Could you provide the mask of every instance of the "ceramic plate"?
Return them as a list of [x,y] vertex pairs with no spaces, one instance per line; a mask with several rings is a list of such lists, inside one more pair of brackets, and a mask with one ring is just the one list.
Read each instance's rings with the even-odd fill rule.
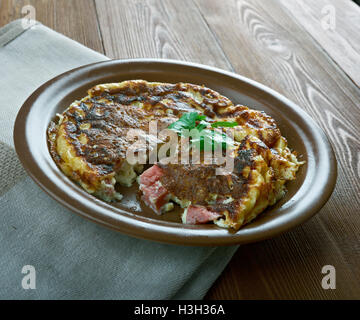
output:
[[[227,245],[253,242],[272,237],[288,230],[302,223],[318,212],[330,196],[335,185],[337,173],[336,160],[331,146],[326,136],[314,121],[299,107],[278,93],[265,86],[244,77],[218,69],[197,64],[169,60],[138,59],[134,60],[115,60],[92,64],[69,71],[49,81],[36,90],[23,105],[17,117],[14,130],[14,138],[16,150],[23,165],[30,175],[40,186],[47,193],[66,207],[88,219],[128,235],[163,242],[190,245]],[[270,207],[251,223],[235,233],[212,225],[183,225],[180,221],[179,212],[168,213],[162,216],[158,216],[143,205],[138,199],[136,187],[123,190],[124,198],[122,202],[113,205],[99,200],[84,191],[77,185],[68,179],[58,168],[49,153],[46,134],[47,126],[57,113],[62,113],[72,102],[86,96],[86,90],[99,83],[116,82],[132,79],[140,79],[170,83],[183,82],[204,85],[231,99],[234,104],[242,104],[258,110],[263,110],[274,118],[279,126],[283,136],[287,138],[290,147],[298,152],[300,160],[306,160],[306,164],[301,167],[295,180],[287,184],[288,191],[285,197],[274,206]]]

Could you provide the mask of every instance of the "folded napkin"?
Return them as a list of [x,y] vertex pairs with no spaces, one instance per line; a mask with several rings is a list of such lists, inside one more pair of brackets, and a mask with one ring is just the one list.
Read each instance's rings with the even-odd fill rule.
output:
[[[38,23],[24,31],[19,19],[0,29],[0,63],[2,76],[0,78],[0,299],[201,299],[224,268],[236,250],[237,246],[212,248],[169,245],[132,238],[108,229],[86,220],[70,212],[48,196],[28,177],[18,160],[13,147],[13,127],[17,112],[28,96],[44,82],[65,71],[89,63],[107,60],[105,56],[91,50],[61,35]],[[25,290],[22,286],[23,277],[22,268],[26,265],[34,266],[36,273],[36,289]]]

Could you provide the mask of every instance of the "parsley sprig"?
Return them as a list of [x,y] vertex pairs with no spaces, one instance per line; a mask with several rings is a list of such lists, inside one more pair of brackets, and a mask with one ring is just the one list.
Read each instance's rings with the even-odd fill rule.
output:
[[[193,144],[199,142],[200,150],[213,150],[221,145],[222,149],[226,149],[227,146],[234,146],[234,141],[225,134],[218,131],[213,128],[226,127],[233,127],[238,125],[238,122],[222,121],[218,121],[211,124],[205,120],[207,117],[196,112],[190,112],[182,115],[178,120],[171,124],[168,128],[177,132],[179,136],[185,135],[186,130],[198,129],[199,134],[197,138],[192,137],[191,141]],[[213,129],[209,129],[210,126]]]

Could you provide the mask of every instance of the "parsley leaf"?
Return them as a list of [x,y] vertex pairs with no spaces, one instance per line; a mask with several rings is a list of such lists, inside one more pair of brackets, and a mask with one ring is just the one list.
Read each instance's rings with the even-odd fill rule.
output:
[[191,142],[193,143],[200,142],[200,150],[213,150],[221,146],[222,149],[226,149],[227,146],[234,146],[234,141],[225,134],[216,130],[207,129],[209,126],[213,128],[222,127],[233,127],[238,125],[238,122],[219,121],[211,124],[205,120],[206,116],[198,114],[197,112],[190,112],[182,115],[178,120],[171,124],[168,128],[177,132],[180,137],[183,133],[184,135],[183,130],[191,130],[196,128],[199,132],[199,138],[192,137]]
[[216,122],[211,124],[211,125],[213,128],[222,127],[233,127],[238,126],[238,123],[236,122],[220,121]]
[[203,120],[207,117],[203,115],[200,115],[196,112],[190,112],[182,115],[178,120],[171,124],[168,128],[173,130],[180,134],[183,129],[187,129],[190,130],[195,128],[196,126],[196,121],[201,121]]

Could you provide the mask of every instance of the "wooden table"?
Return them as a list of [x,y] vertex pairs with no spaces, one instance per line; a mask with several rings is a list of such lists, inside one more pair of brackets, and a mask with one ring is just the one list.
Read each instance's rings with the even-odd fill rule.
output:
[[[310,114],[327,133],[336,151],[339,171],[337,185],[332,197],[318,215],[306,223],[279,237],[259,243],[241,246],[230,263],[208,293],[206,299],[360,299],[360,293],[360,67],[360,8],[349,0],[250,0],[162,0],[156,1],[128,0],[68,0],[44,1],[0,0],[0,26],[23,16],[20,9],[28,3],[35,7],[37,20],[63,34],[109,57],[118,59],[139,57],[170,58],[197,62],[233,71],[262,83],[278,91],[295,102]],[[333,265],[336,269],[336,290],[324,290],[321,285],[323,276],[321,272],[323,265]]]

